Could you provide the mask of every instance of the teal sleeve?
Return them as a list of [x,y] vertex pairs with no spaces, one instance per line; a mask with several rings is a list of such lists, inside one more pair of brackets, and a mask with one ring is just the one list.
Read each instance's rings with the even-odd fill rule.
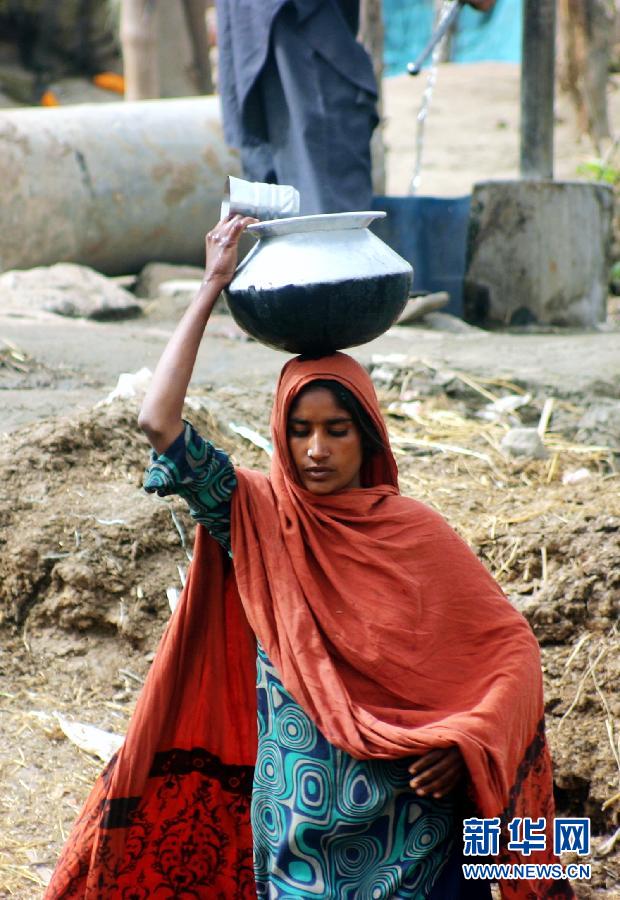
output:
[[189,422],[184,422],[184,429],[163,454],[151,453],[151,464],[145,473],[144,488],[149,493],[156,493],[161,497],[176,494],[185,499],[195,520],[205,526],[213,538],[231,555],[230,526],[231,499],[237,483],[234,468],[227,454],[202,438]]

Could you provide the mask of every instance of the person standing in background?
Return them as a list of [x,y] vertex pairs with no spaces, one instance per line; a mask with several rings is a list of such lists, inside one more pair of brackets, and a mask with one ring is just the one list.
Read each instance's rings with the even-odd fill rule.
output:
[[359,0],[217,0],[219,88],[226,140],[239,149],[245,178],[252,181],[293,184],[301,194],[301,214],[335,212],[368,208],[372,197],[371,181],[370,140],[378,118],[376,112],[377,87],[370,57],[356,38],[359,15]]
[[[216,0],[218,39],[219,88],[226,141],[240,151],[244,175],[247,180],[295,185],[301,195],[301,214],[329,213],[368,209],[372,201],[370,140],[378,119],[376,109],[377,85],[370,56],[356,39],[360,13],[360,0]],[[495,0],[466,0],[477,9],[488,12]]]

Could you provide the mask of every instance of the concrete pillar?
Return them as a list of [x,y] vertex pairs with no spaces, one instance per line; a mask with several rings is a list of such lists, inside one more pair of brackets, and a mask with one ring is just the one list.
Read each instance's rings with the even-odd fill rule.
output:
[[204,263],[204,234],[217,221],[227,174],[240,174],[237,156],[226,147],[221,131],[218,101],[214,98],[190,99],[83,105],[54,109],[0,110],[0,183],[3,187],[0,208],[0,271],[69,261],[89,265],[107,274],[133,273],[152,260],[200,265]]
[[556,0],[523,0],[523,30],[521,76],[521,115],[520,170],[523,178],[553,178],[554,93]]
[[464,293],[464,315],[468,321],[479,324],[511,325],[542,324],[589,327],[605,320],[608,291],[608,255],[611,237],[613,193],[608,185],[590,183],[527,180],[486,182],[475,185],[471,205]]

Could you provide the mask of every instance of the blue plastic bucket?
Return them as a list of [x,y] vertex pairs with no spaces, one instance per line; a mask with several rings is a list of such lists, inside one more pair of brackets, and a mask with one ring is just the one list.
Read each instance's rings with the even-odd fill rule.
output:
[[416,196],[378,196],[373,199],[373,209],[387,211],[387,217],[372,224],[370,229],[412,265],[414,270],[413,291],[430,292],[447,291],[451,299],[444,311],[463,318],[463,282],[465,270],[467,234],[471,197],[466,197],[448,198]]

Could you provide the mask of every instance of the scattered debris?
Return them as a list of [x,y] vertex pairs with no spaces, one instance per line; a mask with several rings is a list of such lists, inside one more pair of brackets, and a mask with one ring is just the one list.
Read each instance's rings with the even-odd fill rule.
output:
[[159,295],[163,297],[172,297],[181,298],[188,304],[199,289],[202,283],[202,279],[174,279],[163,282],[159,285]]
[[609,401],[591,406],[580,419],[576,436],[578,441],[601,444],[613,449],[616,453],[620,454],[620,401]]
[[64,716],[58,713],[56,717],[62,731],[66,737],[82,750],[97,757],[106,764],[118,750],[122,744],[124,739],[122,735],[115,734],[94,726],[70,720]]
[[602,842],[601,842],[596,850],[596,856],[601,857],[608,856],[615,848],[616,844],[620,843],[620,827],[618,827],[615,832]]
[[506,421],[510,424],[520,424],[520,420],[514,414],[520,409],[529,405],[532,401],[532,397],[529,393],[525,394],[514,394],[508,393],[485,405],[482,409],[478,411],[477,416],[488,421]]
[[270,457],[273,455],[273,447],[270,441],[265,438],[256,431],[246,426],[236,424],[230,421],[229,426],[230,431],[242,437],[261,449]]
[[547,458],[548,454],[537,429],[529,428],[511,428],[501,440],[501,448],[510,455],[516,457],[526,457],[532,459],[542,459]]
[[468,323],[459,317],[445,312],[438,311],[434,311],[426,314],[419,324],[425,328],[434,330],[459,334],[469,334],[476,333],[481,336],[489,334],[482,329]]
[[544,402],[537,428],[538,434],[543,441],[553,414],[554,402],[555,402],[553,398],[546,398]]
[[166,595],[169,605],[171,613],[174,613],[181,595],[181,593],[178,589],[173,586],[169,586],[171,587],[166,588]]
[[139,275],[135,290],[136,296],[140,298],[153,300],[163,295],[161,288],[166,283],[182,281],[200,282],[205,272],[200,267],[177,265],[159,262],[152,262],[143,267]]
[[415,421],[420,421],[420,417],[422,412],[422,405],[420,401],[392,401],[388,406],[387,410],[390,414],[401,417],[405,417],[413,419]]
[[565,485],[577,484],[582,481],[591,477],[591,472],[586,468],[582,467],[578,469],[566,471],[562,476],[562,483]]
[[415,297],[411,297],[408,301],[403,311],[397,319],[397,325],[408,325],[421,320],[429,313],[439,310],[449,303],[450,297],[447,292],[437,292]]
[[143,397],[150,383],[152,376],[151,370],[146,367],[143,367],[135,373],[121,373],[118,378],[117,384],[113,391],[100,403],[105,404],[109,404],[117,400],[125,400],[137,397]]
[[10,369],[22,373],[27,373],[29,369],[30,357],[22,351],[12,342],[2,337],[0,341],[4,346],[0,348],[0,368]]

